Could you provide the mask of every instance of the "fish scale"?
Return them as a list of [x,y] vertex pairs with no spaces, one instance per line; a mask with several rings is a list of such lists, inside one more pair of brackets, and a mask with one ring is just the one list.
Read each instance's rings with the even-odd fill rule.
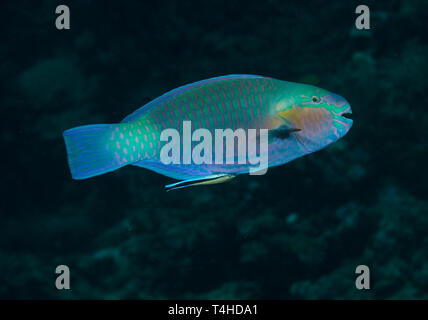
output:
[[[124,148],[116,150],[116,156],[119,165],[130,163],[136,160],[154,160],[159,154],[161,148],[160,139],[160,131],[174,127],[182,134],[182,122],[188,120],[192,121],[192,129],[206,128],[213,133],[215,129],[227,128],[236,129],[260,128],[260,120],[263,114],[267,113],[269,104],[275,87],[273,83],[267,79],[262,82],[258,79],[224,81],[194,88],[188,91],[164,101],[158,108],[142,116],[132,123],[122,125],[119,130],[123,130],[123,139],[119,134],[110,144],[119,144]],[[140,138],[138,142],[134,139],[128,138],[129,133],[134,137]],[[248,110],[256,110],[255,115],[251,112]],[[154,128],[153,123],[157,123],[157,129]],[[217,121],[220,116],[221,122]]]

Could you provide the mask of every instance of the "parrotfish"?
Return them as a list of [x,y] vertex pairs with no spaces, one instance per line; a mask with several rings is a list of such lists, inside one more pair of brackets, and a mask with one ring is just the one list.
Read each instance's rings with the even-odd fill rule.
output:
[[[353,123],[351,106],[345,98],[315,86],[279,80],[273,78],[254,75],[228,75],[195,82],[172,90],[146,104],[127,116],[120,123],[87,125],[76,127],[63,132],[71,174],[74,179],[85,179],[115,170],[126,165],[142,167],[181,181],[165,186],[174,189],[195,185],[220,183],[231,179],[240,174],[249,173],[254,165],[248,162],[237,161],[227,162],[207,161],[200,163],[183,160],[191,158],[189,149],[182,140],[175,146],[181,151],[178,162],[166,163],[161,159],[162,149],[167,143],[162,136],[162,132],[171,128],[181,136],[186,134],[184,124],[188,124],[192,130],[203,129],[214,136],[217,129],[230,129],[234,132],[240,128],[247,132],[254,128],[257,132],[268,131],[266,157],[268,161],[264,168],[281,165],[324,148],[344,136],[350,129]],[[235,160],[243,153],[235,145],[232,149],[232,156]],[[212,148],[213,153],[223,151],[223,145],[220,149]],[[261,141],[262,135],[258,134],[254,136]],[[260,146],[259,150],[260,156],[263,150]]]

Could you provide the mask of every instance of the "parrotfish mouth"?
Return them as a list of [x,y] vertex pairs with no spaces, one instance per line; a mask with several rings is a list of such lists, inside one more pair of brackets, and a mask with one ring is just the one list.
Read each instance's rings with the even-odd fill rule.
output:
[[350,112],[346,112],[342,114],[341,115],[341,116],[348,119],[353,120],[352,117],[352,111],[348,111]]
[[339,115],[342,117],[342,121],[346,123],[348,127],[347,130],[348,131],[351,127],[353,124],[353,114],[351,109],[350,107],[347,109],[341,114]]

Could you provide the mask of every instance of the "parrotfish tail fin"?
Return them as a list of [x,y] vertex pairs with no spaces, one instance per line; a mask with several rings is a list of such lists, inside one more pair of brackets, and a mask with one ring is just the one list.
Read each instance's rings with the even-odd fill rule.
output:
[[113,151],[109,150],[108,139],[109,135],[113,132],[115,125],[105,124],[98,124],[96,125],[89,125],[76,127],[63,132],[66,147],[69,166],[73,179],[84,179],[103,174],[117,169],[122,166],[116,158]]

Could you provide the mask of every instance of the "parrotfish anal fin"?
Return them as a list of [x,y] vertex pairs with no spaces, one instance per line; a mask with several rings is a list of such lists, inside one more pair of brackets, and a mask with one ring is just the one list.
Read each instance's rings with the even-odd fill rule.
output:
[[208,176],[195,179],[190,179],[167,185],[164,187],[169,191],[184,188],[192,186],[216,184],[223,183],[232,179],[236,176],[235,175],[227,174],[216,174],[214,175]]
[[145,160],[132,163],[132,165],[145,168],[166,176],[179,180],[200,179],[200,178],[209,176],[215,173],[204,166],[184,165],[176,165],[172,164],[166,165],[160,162],[152,161],[146,161]]
[[276,138],[282,139],[286,139],[290,138],[291,133],[301,131],[301,129],[297,128],[293,128],[288,125],[284,124],[277,128],[272,130],[269,130],[269,139]]
[[135,121],[154,108],[179,95],[186,92],[191,89],[197,87],[216,82],[223,81],[230,79],[255,78],[262,78],[262,76],[241,74],[232,74],[230,75],[221,76],[203,80],[185,85],[172,90],[153,100],[136,110],[132,113],[127,116],[121,121],[122,123],[131,122]]

